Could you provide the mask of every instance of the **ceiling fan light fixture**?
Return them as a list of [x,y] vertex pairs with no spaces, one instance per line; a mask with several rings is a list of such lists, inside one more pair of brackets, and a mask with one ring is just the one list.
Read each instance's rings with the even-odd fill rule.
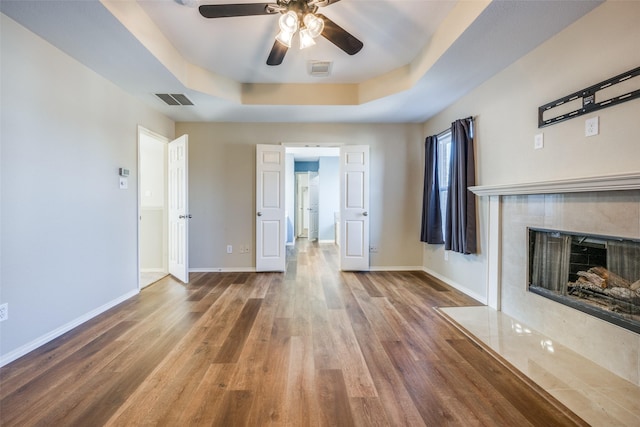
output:
[[311,34],[309,29],[305,28],[304,28],[299,31],[300,40],[300,49],[304,49],[311,46],[315,45],[316,43],[312,35]]
[[287,32],[293,34],[298,30],[299,26],[299,20],[297,14],[293,11],[289,11],[282,15],[279,20],[279,26],[282,32]]
[[276,40],[288,48],[291,48],[292,42],[293,37],[294,33],[282,30],[278,34],[275,38]]
[[321,35],[324,29],[324,21],[320,18],[311,13],[309,13],[304,16],[303,21],[305,26],[309,33],[312,38],[316,38]]

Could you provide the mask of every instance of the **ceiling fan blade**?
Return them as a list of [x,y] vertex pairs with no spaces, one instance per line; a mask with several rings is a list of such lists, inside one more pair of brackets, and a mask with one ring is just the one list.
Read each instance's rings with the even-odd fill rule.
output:
[[265,15],[279,13],[268,6],[278,6],[274,3],[250,3],[246,4],[232,4],[210,5],[203,5],[199,6],[199,11],[202,16],[206,18],[212,18],[235,17],[242,16]]
[[341,0],[320,0],[315,3],[315,4],[320,7],[323,7],[328,6],[334,3],[336,3]]
[[288,50],[286,46],[276,40],[273,46],[266,63],[271,66],[276,66],[281,64]]
[[322,14],[315,14],[324,21],[324,29],[321,35],[351,56],[359,52],[363,47],[363,43],[341,27]]

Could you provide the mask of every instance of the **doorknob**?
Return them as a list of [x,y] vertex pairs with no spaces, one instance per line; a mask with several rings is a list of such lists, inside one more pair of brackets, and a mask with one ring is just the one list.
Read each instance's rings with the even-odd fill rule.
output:
[[363,216],[368,216],[368,212],[366,211],[364,211],[363,214]]
[[262,212],[257,212],[257,216],[262,216]]

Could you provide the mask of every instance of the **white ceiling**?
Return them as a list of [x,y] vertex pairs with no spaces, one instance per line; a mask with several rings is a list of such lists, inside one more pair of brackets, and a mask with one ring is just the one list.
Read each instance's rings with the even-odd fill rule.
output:
[[[206,19],[199,14],[197,8],[184,7],[175,1],[139,0],[139,4],[187,60],[231,79],[247,83],[349,83],[358,82],[383,74],[408,63],[415,57],[454,6],[454,1],[427,1],[405,0],[388,1],[370,0],[345,0],[319,9],[322,13],[365,43],[364,51],[351,57],[322,37],[318,38],[316,46],[302,50],[298,48],[296,39],[288,52],[282,65],[274,67],[264,64],[278,32],[278,15]],[[333,60],[333,75],[326,78],[311,77],[307,72],[307,63],[311,60]],[[256,0],[203,0],[200,4],[254,3]]]
[[[388,93],[374,100],[353,105],[247,105],[240,96],[235,99],[187,86],[165,59],[130,30],[132,26],[115,17],[104,4],[96,0],[31,1],[1,0],[0,11],[10,17],[144,102],[177,121],[298,122],[422,122],[437,113],[601,3],[595,0],[515,1],[492,1],[448,47],[408,88]],[[207,73],[244,87],[254,84],[270,84],[274,89],[293,83],[311,85],[343,84],[360,85],[414,62],[419,55],[427,53],[434,35],[443,30],[442,24],[459,2],[450,0],[344,0],[321,9],[322,13],[362,41],[365,48],[352,57],[320,37],[317,45],[302,51],[295,46],[289,50],[282,65],[275,67],[266,66],[265,61],[277,32],[277,16],[268,15],[212,19],[203,18],[196,7],[185,6],[174,0],[128,0],[138,22],[149,17],[147,30],[159,31],[185,62],[196,65]],[[194,102],[195,106],[169,107],[155,97],[154,93],[184,93]],[[328,60],[333,62],[332,76],[319,78],[307,75],[308,60]],[[201,0],[200,4],[252,3],[254,0]],[[305,85],[296,90],[305,91]]]

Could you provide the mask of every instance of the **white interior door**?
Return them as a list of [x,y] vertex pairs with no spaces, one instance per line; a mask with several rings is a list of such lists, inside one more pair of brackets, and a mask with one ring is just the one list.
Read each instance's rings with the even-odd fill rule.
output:
[[188,135],[183,135],[168,144],[168,200],[169,208],[168,212],[169,234],[168,240],[169,252],[169,273],[186,284],[189,280],[188,265],[188,221],[191,216],[188,212]]
[[285,146],[257,144],[256,149],[256,271],[285,271],[286,260],[285,251],[286,230],[285,221]]
[[310,241],[314,241],[318,240],[319,228],[319,176],[318,172],[309,172],[309,181],[308,188],[309,202],[308,206],[309,220],[309,233],[308,237]]
[[350,271],[362,271],[369,270],[369,153],[369,146],[342,146],[340,157],[340,184],[341,188],[340,217],[340,264],[341,270]]

